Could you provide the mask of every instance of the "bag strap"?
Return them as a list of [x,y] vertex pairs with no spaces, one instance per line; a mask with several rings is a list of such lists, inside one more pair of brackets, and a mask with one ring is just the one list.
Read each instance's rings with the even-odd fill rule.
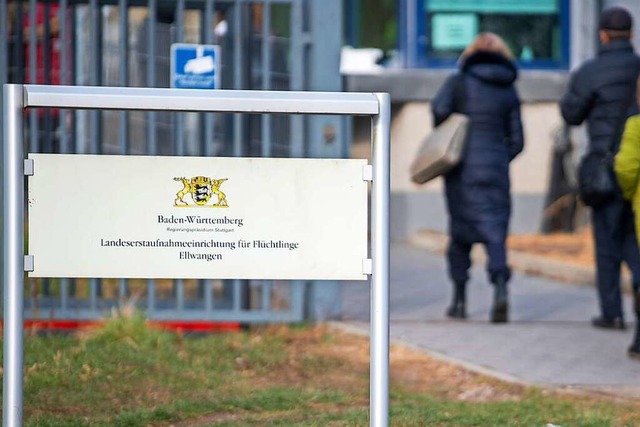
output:
[[[624,131],[624,127],[628,117],[629,110],[631,109],[636,98],[636,89],[634,86],[634,90],[628,92],[626,98],[625,97],[624,109],[621,115],[616,122],[615,133],[610,145],[606,153],[608,155],[614,155],[619,145]],[[636,74],[636,76],[640,74],[640,68]],[[634,81],[638,81],[635,78]]]
[[461,73],[456,74],[454,82],[454,107],[455,111],[459,113],[464,114],[465,100],[466,96],[465,77],[463,72],[459,72]]

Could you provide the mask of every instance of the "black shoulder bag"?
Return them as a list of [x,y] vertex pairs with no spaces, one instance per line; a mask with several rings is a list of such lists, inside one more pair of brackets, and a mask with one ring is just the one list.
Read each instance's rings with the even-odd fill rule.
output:
[[[580,197],[585,205],[594,208],[601,206],[613,198],[618,190],[618,186],[614,171],[614,161],[616,146],[622,135],[627,116],[631,102],[628,102],[617,124],[616,129],[611,142],[606,152],[590,151],[582,158],[578,170],[578,189]],[[635,96],[631,96],[632,101]]]

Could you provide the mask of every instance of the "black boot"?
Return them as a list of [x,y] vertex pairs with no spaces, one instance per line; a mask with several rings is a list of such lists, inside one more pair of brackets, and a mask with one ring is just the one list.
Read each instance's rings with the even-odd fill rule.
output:
[[630,347],[629,346],[628,353],[629,357],[636,359],[640,359],[640,289],[635,288],[634,295],[634,309],[636,316],[635,335]]
[[466,319],[466,281],[454,281],[453,299],[451,305],[448,309],[446,313],[448,317],[459,319]]
[[496,274],[492,281],[494,286],[494,301],[491,313],[490,320],[493,323],[504,323],[508,322],[508,288],[507,284],[509,279],[509,274]]

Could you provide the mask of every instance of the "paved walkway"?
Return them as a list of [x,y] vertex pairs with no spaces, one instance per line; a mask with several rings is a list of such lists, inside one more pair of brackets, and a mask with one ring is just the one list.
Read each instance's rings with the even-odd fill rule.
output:
[[[633,318],[630,299],[625,300],[627,317],[631,322],[627,331],[604,331],[591,328],[589,319],[598,312],[595,290],[539,278],[524,276],[516,273],[510,285],[511,323],[496,325],[488,322],[492,291],[482,266],[474,266],[470,282],[467,307],[469,319],[462,321],[449,320],[443,315],[450,298],[450,286],[443,257],[430,254],[424,250],[406,245],[394,245],[391,251],[391,338],[498,378],[542,386],[582,388],[608,393],[640,397],[640,362],[628,359],[625,352],[632,338]],[[365,333],[369,331],[369,287],[367,282],[344,284],[344,326]]]

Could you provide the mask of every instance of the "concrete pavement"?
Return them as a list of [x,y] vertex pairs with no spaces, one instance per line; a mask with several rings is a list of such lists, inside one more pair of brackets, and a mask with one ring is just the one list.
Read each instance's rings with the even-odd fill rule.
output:
[[[461,364],[470,369],[510,381],[547,387],[574,388],[626,396],[640,397],[640,362],[627,358],[626,350],[632,338],[633,320],[630,297],[625,302],[628,331],[607,331],[595,329],[590,325],[590,318],[598,313],[595,289],[515,273],[510,285],[510,324],[493,325],[488,321],[493,289],[489,286],[483,265],[474,265],[469,286],[467,309],[469,318],[465,321],[448,320],[444,315],[451,292],[444,258],[410,244],[395,244],[391,250],[391,336],[393,340],[427,352],[435,356]],[[344,319],[340,323],[343,327],[362,333],[369,332],[369,286],[367,282],[345,283],[343,289]]]

